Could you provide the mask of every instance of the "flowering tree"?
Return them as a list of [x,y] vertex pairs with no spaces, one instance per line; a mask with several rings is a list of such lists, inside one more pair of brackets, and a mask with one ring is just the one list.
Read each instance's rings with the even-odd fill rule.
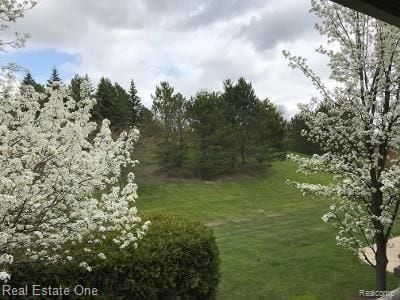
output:
[[12,263],[40,261],[52,263],[56,261],[78,259],[81,266],[90,270],[90,266],[80,258],[75,258],[63,245],[81,243],[87,253],[105,259],[104,254],[96,252],[96,245],[106,238],[106,232],[113,232],[114,241],[121,249],[142,237],[148,226],[148,222],[142,223],[133,204],[137,196],[133,173],[129,173],[126,184],[120,187],[118,180],[121,173],[121,167],[131,167],[136,163],[131,158],[131,151],[139,133],[136,129],[122,133],[115,141],[111,136],[108,120],[104,120],[100,130],[96,133],[96,124],[90,121],[90,112],[96,100],[89,98],[90,88],[85,81],[81,86],[81,99],[78,103],[71,97],[68,89],[56,82],[57,88],[49,88],[46,95],[37,93],[29,85],[18,91],[8,90],[0,95],[0,279],[5,280],[10,279],[9,268]]
[[[386,290],[387,243],[398,215],[400,203],[400,162],[398,158],[388,160],[389,153],[398,153],[400,146],[400,34],[399,29],[328,1],[312,1],[311,11],[323,20],[321,24],[316,26],[320,33],[328,37],[328,44],[316,50],[330,58],[331,78],[338,83],[334,90],[328,90],[317,75],[306,65],[305,59],[284,52],[292,67],[298,68],[310,78],[322,96],[321,104],[325,107],[324,112],[318,111],[314,105],[302,106],[302,113],[310,129],[306,134],[311,140],[320,144],[326,153],[308,158],[291,157],[300,163],[300,170],[306,172],[329,172],[335,175],[335,181],[329,186],[301,183],[294,183],[302,190],[329,197],[333,202],[323,220],[334,223],[338,227],[337,244],[353,249],[355,253],[362,255],[369,264],[375,268],[376,276],[376,289]],[[375,260],[369,260],[362,251],[362,247],[370,247],[375,254]]]
[[[3,31],[9,29],[11,23],[15,23],[18,19],[23,17],[25,12],[30,9],[34,7],[38,2],[34,0],[0,0],[0,31]],[[20,48],[24,46],[27,38],[29,38],[29,34],[22,34],[15,32],[15,37],[7,40],[0,39],[0,52],[4,52],[11,48]],[[10,76],[9,71],[14,71],[20,69],[20,67],[13,63],[8,64],[0,66],[0,70],[8,77]]]

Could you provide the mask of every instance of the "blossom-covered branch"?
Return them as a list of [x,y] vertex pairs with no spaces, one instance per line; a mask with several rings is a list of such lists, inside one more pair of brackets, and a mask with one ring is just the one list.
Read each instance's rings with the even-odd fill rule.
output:
[[[105,240],[105,232],[113,232],[115,237],[114,241],[118,247],[123,248],[141,238],[150,224],[141,222],[133,203],[137,197],[133,173],[128,173],[126,185],[120,187],[117,183],[120,176],[122,167],[133,167],[137,162],[130,158],[134,144],[140,134],[135,128],[123,133],[115,140],[112,138],[108,120],[104,120],[99,131],[95,123],[90,121],[90,112],[96,101],[90,97],[90,90],[87,82],[83,82],[81,86],[82,99],[78,102],[73,99],[65,86],[55,83],[56,87],[50,87],[45,94],[36,93],[32,87],[28,86],[2,95],[0,110],[0,262],[1,279],[9,279],[8,269],[11,263],[39,261],[50,262],[75,259],[63,246],[69,243],[83,243],[89,255],[105,256],[90,246]],[[90,270],[86,262],[81,261],[81,265]]]
[[301,172],[328,172],[334,175],[335,180],[329,186],[294,183],[297,187],[306,192],[328,197],[334,201],[323,220],[335,224],[338,228],[337,243],[351,249],[358,254],[365,247],[370,247],[375,253],[375,263],[368,261],[376,270],[376,288],[383,291],[386,287],[386,246],[399,212],[400,200],[400,166],[398,158],[400,147],[400,76],[400,30],[394,27],[328,1],[312,1],[312,11],[323,20],[316,27],[320,33],[328,38],[328,45],[320,47],[317,51],[330,58],[331,78],[337,82],[336,88],[330,91],[321,83],[319,77],[310,70],[304,59],[285,52],[291,66],[299,69],[310,78],[323,97],[316,109],[310,105],[302,106],[302,114],[309,129],[305,134],[310,140],[320,144],[325,153],[308,158],[290,157],[299,163]]

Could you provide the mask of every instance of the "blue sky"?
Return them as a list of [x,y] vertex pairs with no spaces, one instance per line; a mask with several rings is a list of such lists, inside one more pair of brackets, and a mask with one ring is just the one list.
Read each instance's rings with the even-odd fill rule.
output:
[[[69,66],[79,64],[79,60],[77,56],[55,50],[56,49],[38,49],[36,50],[20,50],[12,53],[8,53],[2,57],[2,62],[7,63],[11,62],[16,63],[22,67],[28,69],[36,81],[43,83],[49,78],[51,70],[54,66],[57,68],[60,74],[63,79],[68,79],[74,75]],[[25,76],[22,72],[21,76]]]
[[68,81],[74,74],[87,74],[95,86],[102,75],[128,89],[130,80],[134,79],[143,102],[148,108],[152,103],[151,95],[160,81],[168,81],[179,92],[188,97],[200,90],[221,90],[223,81],[231,78],[234,82],[241,76],[252,83],[258,97],[262,99],[268,98],[277,105],[284,106],[291,116],[297,111],[297,103],[305,103],[318,94],[310,81],[299,72],[291,69],[282,54],[282,49],[307,58],[310,66],[326,81],[330,78],[326,58],[316,55],[314,51],[324,40],[314,29],[317,18],[309,13],[310,0],[250,0],[246,1],[240,0],[120,0],[116,1],[70,0],[40,0],[37,6],[27,12],[24,18],[18,20],[11,30],[32,35],[24,48],[15,53],[6,55],[5,59],[16,62],[29,69],[36,81],[42,82],[47,80],[53,66],[57,67],[64,81]]

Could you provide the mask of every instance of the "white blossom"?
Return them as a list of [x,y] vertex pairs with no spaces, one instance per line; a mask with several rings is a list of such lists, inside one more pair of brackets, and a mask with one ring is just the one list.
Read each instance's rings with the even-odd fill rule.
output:
[[92,267],[89,266],[88,263],[83,261],[83,263],[82,261],[79,265],[79,267],[86,269],[89,273],[90,272],[92,271]]
[[[138,140],[139,133],[137,129],[128,130],[115,139],[111,135],[109,120],[104,120],[97,132],[97,125],[90,121],[90,112],[96,101],[90,97],[88,85],[85,81],[81,87],[82,100],[78,102],[71,98],[69,90],[59,82],[57,89],[50,87],[45,94],[38,94],[32,87],[27,86],[9,93],[0,93],[0,264],[0,270],[4,279],[10,264],[24,260],[51,262],[62,260],[80,259],[70,253],[61,251],[66,244],[77,245],[84,242],[90,243],[100,243],[107,238],[105,233],[100,238],[92,234],[113,232],[116,241],[125,246],[143,237],[149,223],[142,224],[133,203],[137,197],[137,186],[134,181],[133,173],[128,174],[125,185],[121,186],[117,183],[123,166],[132,168],[137,162],[131,158],[134,143]],[[85,255],[96,255],[91,249],[85,248]],[[88,271],[90,267],[83,264]]]
[[0,282],[4,282],[6,283],[11,279],[11,275],[6,272],[2,271],[0,271]]
[[98,257],[104,260],[106,259],[106,257],[104,253],[100,253],[99,252]]
[[[376,243],[385,244],[390,236],[394,224],[397,219],[400,202],[400,162],[398,158],[388,159],[389,153],[399,155],[400,141],[400,29],[326,0],[312,0],[312,12],[322,19],[321,23],[316,25],[317,30],[328,39],[328,43],[316,50],[330,58],[331,77],[337,84],[335,88],[330,90],[322,83],[320,78],[308,67],[304,58],[292,55],[287,51],[283,51],[291,67],[300,69],[313,83],[320,92],[321,98],[301,107],[301,113],[309,129],[304,133],[310,141],[320,144],[325,153],[307,158],[292,155],[288,157],[298,163],[300,171],[304,173],[329,173],[333,175],[333,182],[328,185],[293,182],[289,183],[299,188],[302,192],[315,194],[333,202],[329,207],[329,211],[322,217],[323,221],[332,223],[338,228],[337,243],[358,254],[363,247],[372,247]],[[376,253],[382,272],[385,273],[386,267],[384,260],[386,256],[381,247]]]

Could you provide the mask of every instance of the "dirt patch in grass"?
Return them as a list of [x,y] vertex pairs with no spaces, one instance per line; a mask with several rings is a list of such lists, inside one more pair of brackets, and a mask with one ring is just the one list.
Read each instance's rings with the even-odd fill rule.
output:
[[205,226],[212,228],[218,227],[222,226],[226,224],[226,222],[222,221],[211,221],[213,222],[209,222],[205,223]]
[[224,225],[229,223],[238,224],[247,223],[252,221],[256,218],[260,218],[260,216],[268,218],[272,218],[281,217],[285,215],[279,213],[273,212],[269,212],[262,209],[258,209],[254,211],[258,214],[253,218],[236,218],[228,220],[220,221],[213,221],[207,222],[204,224],[208,227],[213,228],[224,226]]
[[280,217],[284,216],[283,214],[275,212],[266,211],[262,209],[256,209],[255,211],[256,213],[265,217],[269,217],[272,218],[276,217]]

